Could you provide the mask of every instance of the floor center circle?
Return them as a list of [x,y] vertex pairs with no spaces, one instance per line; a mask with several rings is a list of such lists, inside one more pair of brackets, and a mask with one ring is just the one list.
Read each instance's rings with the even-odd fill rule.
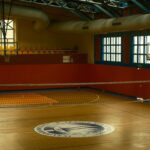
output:
[[93,122],[85,121],[63,121],[59,122],[54,122],[42,124],[35,127],[34,129],[37,133],[48,136],[57,137],[89,137],[98,136],[106,134],[108,134],[114,131],[114,127],[110,125],[102,123]]

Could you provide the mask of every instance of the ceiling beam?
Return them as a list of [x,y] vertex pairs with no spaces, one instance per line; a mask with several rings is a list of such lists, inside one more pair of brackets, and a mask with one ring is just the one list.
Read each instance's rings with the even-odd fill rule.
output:
[[116,17],[114,15],[107,10],[101,6],[97,4],[93,4],[93,6],[97,8],[99,10],[104,13],[108,16],[111,17]]
[[144,11],[146,13],[150,13],[150,10],[147,8],[141,3],[137,0],[131,0],[131,1]]
[[[61,6],[59,2],[61,1],[57,0],[59,1],[53,0],[48,0],[50,1],[42,0],[41,1],[35,0],[28,0],[30,1],[26,0],[20,0],[20,1],[28,3],[38,4],[47,6],[56,7],[60,7],[58,8],[62,7],[63,4],[63,8],[68,9],[72,9],[70,8],[65,6],[64,3],[61,3]],[[62,0],[61,2],[63,2]]]
[[[77,8],[73,8],[71,9],[66,9],[69,11],[79,17],[83,20],[89,21],[93,19],[91,18],[90,17],[86,15],[82,12],[81,11],[76,9]],[[65,9],[67,6],[67,2],[65,0],[61,0],[61,3],[59,5],[63,8]],[[62,5],[63,2],[65,5]],[[65,7],[64,8],[64,6],[65,6]]]
[[89,21],[93,19],[91,17],[84,14],[83,12],[75,10],[68,10],[71,12],[77,16],[78,16],[83,20]]
[[44,0],[39,1],[37,0],[29,0],[31,1],[25,0],[21,0],[21,1],[34,3],[44,5],[55,7],[58,7],[63,8],[79,17],[83,20],[90,21],[88,20],[92,20],[92,18],[91,17],[86,15],[82,12],[80,10],[76,10],[78,9],[72,7],[72,8],[67,6],[67,1],[65,0],[56,0],[58,1],[54,0],[48,0],[50,1]]

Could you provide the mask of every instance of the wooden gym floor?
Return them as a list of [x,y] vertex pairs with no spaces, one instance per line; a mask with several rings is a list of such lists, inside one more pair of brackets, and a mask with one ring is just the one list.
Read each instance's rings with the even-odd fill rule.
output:
[[[100,100],[95,103],[90,103],[93,101],[90,101],[81,105],[79,103],[69,104],[65,102],[60,105],[59,104],[42,106],[36,106],[22,107],[22,105],[19,107],[0,107],[0,144],[1,150],[121,150],[150,150],[150,113],[149,104],[139,103],[134,102],[134,99],[102,92],[98,91],[86,91],[85,89],[84,94],[86,93],[91,96],[91,100],[93,95],[98,95]],[[96,137],[84,138],[62,138],[45,136],[38,134],[34,131],[34,127],[40,124],[51,122],[56,122],[58,121],[92,121],[109,124],[115,127],[115,131],[109,134]],[[38,94],[44,95],[53,95],[53,99],[59,102],[61,98],[57,98],[63,93],[59,91],[58,93],[52,92],[48,93],[38,92]],[[80,95],[81,96],[80,91],[76,91],[74,96]],[[68,95],[70,95],[71,91],[68,91]],[[65,94],[67,93],[65,90]]]

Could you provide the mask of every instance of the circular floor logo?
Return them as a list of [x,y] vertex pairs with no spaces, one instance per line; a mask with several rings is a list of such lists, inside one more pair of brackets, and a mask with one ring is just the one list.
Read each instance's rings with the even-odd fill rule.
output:
[[98,136],[106,134],[108,134],[114,131],[114,127],[111,126],[107,124],[93,122],[81,121],[65,121],[61,122],[53,122],[39,125],[33,129],[38,133],[44,135],[56,137],[89,137]]

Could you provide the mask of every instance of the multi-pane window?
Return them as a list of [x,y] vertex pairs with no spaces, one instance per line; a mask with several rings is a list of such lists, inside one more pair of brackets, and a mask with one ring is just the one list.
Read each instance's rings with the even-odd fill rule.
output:
[[117,36],[113,37],[113,36],[111,37],[103,37],[102,44],[102,58],[103,62],[121,62],[122,50],[122,41],[121,36]]
[[5,23],[5,29],[6,37],[5,44],[7,45],[5,45],[7,49],[10,49],[14,47],[15,45],[15,34],[14,25],[14,21],[12,20],[6,20],[4,21],[0,20],[1,25],[0,28],[1,26],[0,35],[0,45],[1,49],[4,49],[4,33],[3,35],[4,30],[3,27],[4,27],[3,23]]
[[150,52],[150,35],[143,35],[139,36],[133,36],[133,63],[140,64],[150,64],[149,56]]

